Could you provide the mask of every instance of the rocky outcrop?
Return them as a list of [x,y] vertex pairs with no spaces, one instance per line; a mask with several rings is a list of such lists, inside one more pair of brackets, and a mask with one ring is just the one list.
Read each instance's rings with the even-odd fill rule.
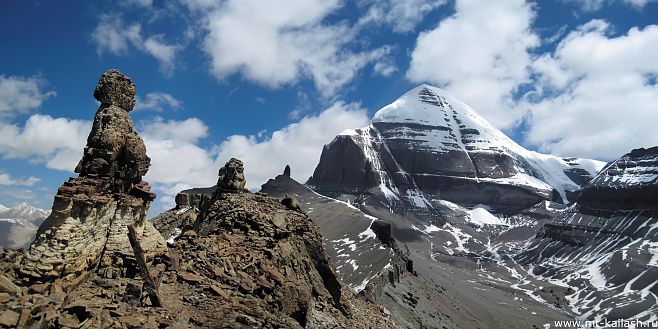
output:
[[596,207],[602,207],[622,209],[636,209],[642,207],[658,207],[658,147],[635,149],[616,160],[611,162],[593,179],[583,189],[578,199],[578,203],[587,204]]
[[133,123],[128,113],[134,105],[135,86],[130,79],[116,70],[109,70],[101,78],[93,94],[101,104],[96,113],[82,158],[74,171],[80,175],[76,178],[71,178],[60,187],[54,199],[52,213],[38,229],[36,239],[29,249],[21,265],[20,272],[31,279],[40,281],[58,278],[70,278],[78,276],[99,266],[103,269],[121,265],[133,254],[127,235],[127,225],[134,225],[149,259],[167,252],[165,241],[149,222],[145,220],[150,204],[155,198],[148,183],[142,180],[151,164],[143,141],[133,129]]
[[339,280],[333,264],[324,249],[318,227],[301,208],[295,196],[289,195],[282,199],[270,197],[263,193],[251,193],[235,186],[244,186],[242,161],[231,159],[220,171],[220,179],[208,207],[198,212],[194,208],[173,210],[153,219],[166,236],[179,219],[194,213],[196,220],[194,224],[177,227],[178,235],[170,239],[181,265],[175,277],[178,281],[175,286],[187,305],[198,307],[191,319],[199,327],[242,327],[324,328],[395,327],[391,319],[382,315],[378,307],[366,301],[360,300]]
[[245,192],[245,187],[246,181],[244,175],[244,169],[242,161],[232,158],[219,170],[218,176],[217,189],[221,191],[232,192]]
[[390,223],[374,219],[348,204],[320,195],[286,175],[279,175],[262,185],[260,192],[272,196],[286,199],[292,196],[298,200],[299,206],[311,219],[318,227],[323,238],[324,247],[336,267],[338,276],[342,282],[353,288],[358,292],[364,289],[370,280],[378,276],[393,262],[395,251],[389,246],[394,243],[390,227],[378,228],[381,223],[385,226]]
[[211,197],[217,189],[217,185],[212,187],[204,188],[195,188],[184,190],[178,193],[175,198],[176,208],[180,209],[192,207],[196,207],[200,209],[202,204],[209,201]]

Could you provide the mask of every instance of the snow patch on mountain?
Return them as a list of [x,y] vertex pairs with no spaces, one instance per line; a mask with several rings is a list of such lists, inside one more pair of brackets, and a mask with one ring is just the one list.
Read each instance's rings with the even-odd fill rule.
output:
[[468,218],[469,222],[482,226],[483,225],[503,225],[505,224],[502,219],[492,214],[486,209],[487,207],[483,205],[479,205],[468,211],[470,216]]
[[[565,203],[568,202],[566,191],[575,191],[581,187],[564,173],[572,169],[581,169],[593,176],[601,170],[606,163],[596,160],[560,158],[555,156],[542,154],[523,148],[485,120],[466,104],[442,89],[426,85],[421,85],[408,92],[393,103],[379,110],[373,118],[372,123],[392,123],[430,126],[431,129],[416,130],[403,126],[395,128],[395,133],[401,138],[416,140],[422,147],[426,147],[431,152],[443,152],[451,150],[462,150],[468,152],[496,151],[509,155],[520,164],[521,172],[511,177],[489,178],[478,176],[480,180],[514,185],[529,186],[542,190],[557,190]],[[344,134],[353,134],[357,132],[352,131]]]

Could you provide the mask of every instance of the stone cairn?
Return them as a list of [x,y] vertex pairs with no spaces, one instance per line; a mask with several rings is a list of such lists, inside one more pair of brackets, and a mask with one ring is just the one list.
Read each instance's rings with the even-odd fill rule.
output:
[[218,175],[217,190],[225,192],[235,192],[239,193],[249,191],[245,189],[246,182],[244,174],[244,169],[243,162],[235,158],[231,158],[224,166],[220,168]]
[[34,281],[44,281],[58,278],[71,279],[85,275],[96,269],[107,277],[125,275],[127,261],[134,261],[133,252],[127,235],[129,225],[133,225],[146,255],[150,259],[167,253],[166,243],[150,222],[145,220],[150,204],[155,198],[148,183],[142,180],[151,164],[143,141],[133,129],[133,122],[129,115],[134,106],[135,86],[130,79],[116,70],[108,70],[100,79],[93,95],[101,104],[95,115],[92,128],[81,160],[75,169],[79,176],[71,178],[60,187],[54,199],[52,213],[41,226],[19,269],[20,273]]

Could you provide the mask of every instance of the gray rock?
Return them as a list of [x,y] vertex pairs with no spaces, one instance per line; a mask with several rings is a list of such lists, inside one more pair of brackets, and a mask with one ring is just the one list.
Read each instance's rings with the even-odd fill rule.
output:
[[244,167],[242,161],[234,158],[231,158],[225,165],[224,167],[220,168],[219,173],[218,172],[219,178],[217,184],[219,190],[226,191],[240,192],[244,191],[244,189],[246,182],[244,175]]

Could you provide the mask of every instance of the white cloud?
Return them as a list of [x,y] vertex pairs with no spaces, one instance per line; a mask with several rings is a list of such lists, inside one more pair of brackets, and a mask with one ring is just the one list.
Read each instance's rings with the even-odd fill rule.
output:
[[7,185],[5,186],[12,185],[33,186],[40,181],[42,180],[40,179],[32,176],[26,179],[23,178],[19,179],[13,179],[10,175],[6,173],[0,172],[0,185]]
[[[32,200],[36,198],[37,197],[35,193],[33,191],[25,189],[19,189],[11,188],[7,189],[3,188],[4,189],[0,189],[0,195],[3,195],[12,198],[19,201],[15,203],[17,204],[26,200]],[[31,203],[37,204],[40,202],[33,202]]]
[[153,0],[124,0],[124,4],[125,3],[129,5],[133,5],[142,7],[149,8],[152,6],[153,2]]
[[107,51],[115,55],[122,55],[127,53],[129,42],[135,45],[141,44],[141,24],[136,23],[126,27],[120,15],[115,15],[105,14],[100,16],[100,21],[99,23],[92,33],[92,39],[97,43],[97,53],[100,55]]
[[164,41],[164,35],[158,35],[149,37],[143,44],[143,48],[160,62],[160,66],[159,71],[166,76],[171,77],[175,68],[176,53],[183,48],[179,45],[167,45]]
[[632,28],[624,35],[613,37],[606,35],[611,29],[609,24],[600,20],[593,20],[571,32],[562,40],[554,54],[544,55],[535,62],[533,69],[540,77],[537,98],[542,100],[537,103],[526,103],[531,112],[528,122],[530,127],[526,135],[526,142],[539,147],[541,151],[564,155],[574,155],[608,159],[615,158],[637,147],[649,147],[658,145],[658,131],[654,128],[658,119],[658,87],[656,80],[658,73],[658,26],[654,25],[642,29]]
[[10,76],[0,75],[0,119],[3,117],[10,117],[18,113],[28,113],[31,109],[38,108],[47,99],[52,96],[56,96],[56,91],[49,91],[44,93],[41,89],[46,83],[46,81],[37,77],[28,78],[17,76]]
[[[211,73],[221,80],[238,72],[246,79],[273,88],[278,88],[287,84],[294,84],[303,79],[312,79],[320,92],[327,97],[333,96],[339,88],[353,80],[358,71],[362,70],[367,64],[375,62],[389,55],[390,50],[387,46],[367,51],[355,52],[350,50],[350,45],[355,42],[358,29],[350,26],[344,22],[329,25],[322,23],[323,19],[343,5],[341,0],[301,0],[289,1],[229,0],[213,10],[204,11],[205,28],[207,32],[202,48],[210,57]],[[204,2],[187,1],[190,8],[209,8]]]
[[[616,1],[614,0],[562,0],[565,2],[570,2],[574,3],[579,6],[582,10],[590,12],[598,10],[602,8],[606,3],[611,3]],[[636,8],[641,9],[647,4],[651,2],[655,2],[658,0],[615,0],[629,5],[630,5]]]
[[182,108],[182,102],[178,100],[171,95],[167,93],[157,92],[152,92],[147,94],[143,101],[138,94],[135,98],[136,102],[135,103],[134,111],[149,110],[158,112],[162,112],[164,109],[164,107],[168,107],[174,110],[178,110]]
[[175,68],[176,54],[184,47],[180,45],[173,45],[167,44],[164,40],[164,34],[149,36],[145,41],[142,35],[142,26],[139,22],[126,26],[124,23],[121,15],[113,14],[105,14],[100,16],[100,22],[92,33],[92,39],[97,45],[97,52],[99,56],[106,52],[106,51],[114,55],[125,55],[128,51],[130,43],[140,51],[149,54],[159,61],[160,65],[159,70],[164,76],[171,76]]
[[524,115],[524,111],[517,109],[512,100],[512,95],[521,83],[528,82],[529,76],[528,70],[532,61],[528,52],[539,45],[539,38],[531,29],[531,24],[535,16],[532,6],[521,0],[499,0],[495,1],[459,0],[455,4],[456,14],[442,21],[434,30],[422,32],[413,51],[410,67],[406,75],[413,82],[428,82],[445,88],[466,102],[496,126],[502,129],[507,129],[517,125]]
[[65,118],[52,118],[51,116],[35,114],[30,116],[23,127],[13,124],[0,124],[0,153],[5,158],[24,158],[34,162],[45,162],[48,168],[71,171],[75,168],[82,155],[88,133],[91,129],[91,121],[73,120]]
[[448,0],[360,0],[361,5],[368,5],[370,6],[365,16],[361,18],[361,24],[372,23],[384,23],[392,26],[394,32],[401,33],[412,32],[425,16],[428,13],[442,5],[446,4]]
[[260,141],[254,136],[233,135],[217,147],[217,169],[232,157],[242,160],[245,166],[245,174],[247,181],[247,189],[257,189],[269,179],[281,174],[286,165],[291,165],[293,178],[303,183],[311,176],[319,160],[324,145],[330,142],[334,137],[347,128],[354,128],[366,126],[370,120],[366,110],[361,109],[359,105],[354,103],[348,104],[337,102],[332,106],[316,116],[306,116],[299,121],[273,133],[267,140]]
[[170,120],[165,121],[162,117],[156,117],[150,120],[139,122],[136,129],[143,135],[148,137],[153,140],[173,140],[188,143],[195,143],[200,139],[208,136],[208,128],[202,121],[197,118],[190,118],[184,121]]

